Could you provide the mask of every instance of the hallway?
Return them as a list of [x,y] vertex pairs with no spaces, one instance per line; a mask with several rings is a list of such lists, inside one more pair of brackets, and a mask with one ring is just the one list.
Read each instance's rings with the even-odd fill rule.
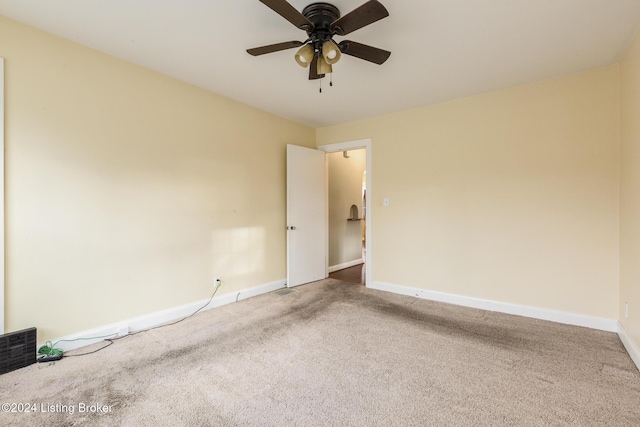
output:
[[365,283],[365,264],[363,263],[358,265],[330,273],[328,277],[351,283],[361,284],[364,285]]

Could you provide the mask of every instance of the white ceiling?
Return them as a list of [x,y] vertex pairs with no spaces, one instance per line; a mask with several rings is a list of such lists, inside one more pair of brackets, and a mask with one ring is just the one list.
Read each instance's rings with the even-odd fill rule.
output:
[[[308,71],[298,66],[293,59],[296,48],[254,58],[245,52],[247,48],[291,40],[305,40],[305,34],[257,0],[0,0],[0,14],[107,53],[309,126],[318,127],[361,119],[482,93],[618,62],[640,23],[640,0],[382,0],[391,16],[350,34],[346,38],[392,51],[390,59],[380,66],[345,55],[334,68],[332,88],[324,78],[322,95],[318,91],[318,81],[307,81]],[[344,16],[366,0],[333,0]],[[300,11],[314,0],[289,0]]]

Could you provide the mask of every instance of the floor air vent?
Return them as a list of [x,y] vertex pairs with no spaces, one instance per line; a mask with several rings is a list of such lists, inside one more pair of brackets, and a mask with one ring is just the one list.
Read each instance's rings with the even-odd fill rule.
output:
[[0,336],[0,374],[8,373],[14,370],[22,368],[35,363],[36,359],[36,328],[30,328]]

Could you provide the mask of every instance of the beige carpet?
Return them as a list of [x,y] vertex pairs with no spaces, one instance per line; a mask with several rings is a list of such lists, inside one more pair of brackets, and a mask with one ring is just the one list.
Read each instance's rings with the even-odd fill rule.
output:
[[[446,425],[527,426],[531,425],[640,426],[640,375],[615,334],[437,303],[377,291],[331,279],[299,287],[287,294],[279,291],[204,312],[178,324],[123,338],[96,354],[66,358],[57,363],[35,365],[0,376],[0,402],[35,403],[36,413],[0,413],[0,425],[209,426],[297,426]],[[89,412],[95,404],[111,407],[107,413]]]

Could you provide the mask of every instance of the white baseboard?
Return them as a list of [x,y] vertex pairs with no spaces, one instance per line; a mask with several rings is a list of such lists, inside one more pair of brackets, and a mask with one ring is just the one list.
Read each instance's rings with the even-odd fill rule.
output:
[[358,265],[365,263],[364,262],[362,258],[358,258],[360,259],[353,260],[345,263],[339,264],[333,266],[329,266],[328,269],[329,273],[332,273],[336,271],[351,267]]
[[627,333],[622,324],[618,321],[618,335],[625,348],[638,369],[640,371],[640,349],[634,341]]
[[415,288],[380,282],[372,282],[369,288],[410,296],[462,306],[545,320],[611,332],[618,332],[618,320],[584,315],[529,306],[520,305],[453,294]]
[[[200,311],[204,311],[225,305],[282,288],[286,287],[286,280],[282,279],[231,293],[215,297],[207,305],[208,299],[202,300],[130,319],[58,338],[50,341],[57,348],[61,348],[66,352],[99,342],[107,338],[117,337],[119,331],[127,330],[123,336],[130,332],[135,332],[188,316],[205,305]],[[46,343],[39,343],[38,348]]]

